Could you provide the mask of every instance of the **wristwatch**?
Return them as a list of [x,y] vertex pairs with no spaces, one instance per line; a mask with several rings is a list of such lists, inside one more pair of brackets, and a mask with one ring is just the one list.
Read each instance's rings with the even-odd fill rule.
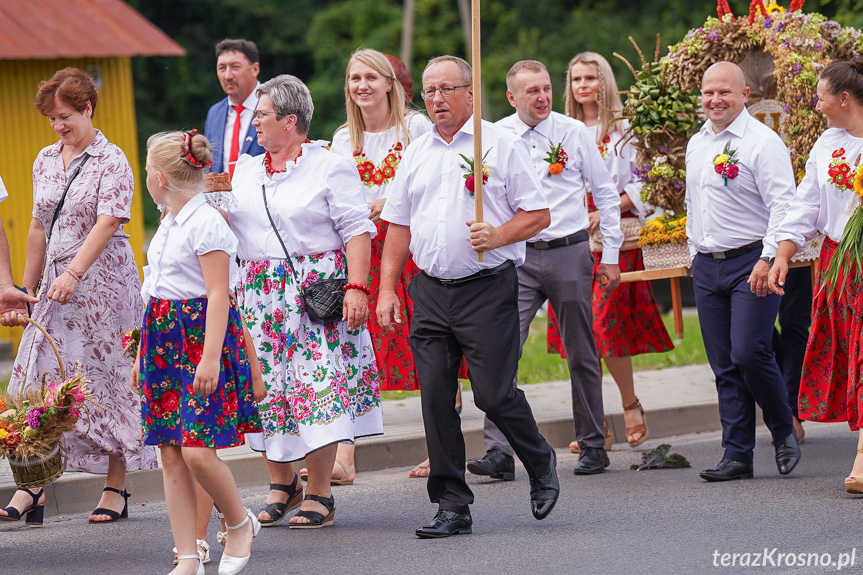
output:
[[764,262],[767,263],[771,268],[774,263],[775,259],[775,257],[762,256],[759,259]]

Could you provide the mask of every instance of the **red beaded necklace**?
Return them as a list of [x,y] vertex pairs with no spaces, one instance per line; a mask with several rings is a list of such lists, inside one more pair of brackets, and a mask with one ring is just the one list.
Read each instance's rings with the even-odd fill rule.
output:
[[[272,167],[272,162],[270,152],[266,150],[264,163],[266,172],[269,177],[276,173],[282,173],[286,171],[286,167],[281,170],[277,170]],[[302,155],[303,150],[301,146],[300,152],[294,160],[295,163]],[[307,139],[302,143],[311,143],[311,141]]]

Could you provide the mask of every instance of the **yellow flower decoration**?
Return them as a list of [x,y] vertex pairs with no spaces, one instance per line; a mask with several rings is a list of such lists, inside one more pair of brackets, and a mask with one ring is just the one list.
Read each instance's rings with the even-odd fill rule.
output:
[[863,164],[857,168],[854,180],[854,191],[858,196],[863,197]]
[[730,160],[730,159],[729,155],[725,154],[719,154],[714,160],[714,164],[716,165],[723,164]]
[[4,429],[0,429],[0,440],[2,440],[6,438],[8,434],[8,432]]
[[777,15],[780,16],[785,13],[785,8],[776,3],[772,1],[766,8],[767,14],[771,16]]

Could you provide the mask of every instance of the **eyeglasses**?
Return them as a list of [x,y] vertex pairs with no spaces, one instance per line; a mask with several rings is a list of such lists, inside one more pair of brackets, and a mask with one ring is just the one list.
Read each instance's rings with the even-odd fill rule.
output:
[[268,112],[260,110],[255,110],[253,114],[253,119],[261,121],[262,120],[268,115],[271,114],[275,114],[275,112]]
[[433,100],[437,91],[439,91],[443,97],[450,97],[454,94],[456,89],[469,87],[472,85],[468,84],[469,85],[462,85],[451,87],[444,87],[428,89],[421,92],[421,95],[424,100]]

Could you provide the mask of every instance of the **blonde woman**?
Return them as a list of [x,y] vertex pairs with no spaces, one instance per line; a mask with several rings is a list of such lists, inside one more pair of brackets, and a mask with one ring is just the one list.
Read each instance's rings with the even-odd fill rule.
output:
[[[649,282],[622,283],[612,291],[606,291],[598,282],[593,285],[594,334],[599,354],[617,384],[621,396],[626,427],[626,441],[632,448],[641,445],[649,436],[643,409],[634,391],[633,373],[631,357],[638,354],[670,351],[673,346],[658,311]],[[626,129],[626,122],[618,118],[622,105],[611,67],[605,58],[594,52],[584,52],[575,56],[567,66],[565,114],[581,121],[590,129],[594,130],[596,143],[619,191],[621,217],[645,217],[645,207],[640,198],[641,185],[633,171],[636,167],[635,149],[631,142],[621,145]],[[641,249],[620,251],[619,262],[621,272],[644,270]],[[548,350],[564,353],[553,312],[549,312]],[[599,224],[599,212],[590,204],[590,232],[596,231]],[[607,448],[612,444],[613,437],[606,424]],[[569,445],[574,452],[578,451],[577,441]]]

